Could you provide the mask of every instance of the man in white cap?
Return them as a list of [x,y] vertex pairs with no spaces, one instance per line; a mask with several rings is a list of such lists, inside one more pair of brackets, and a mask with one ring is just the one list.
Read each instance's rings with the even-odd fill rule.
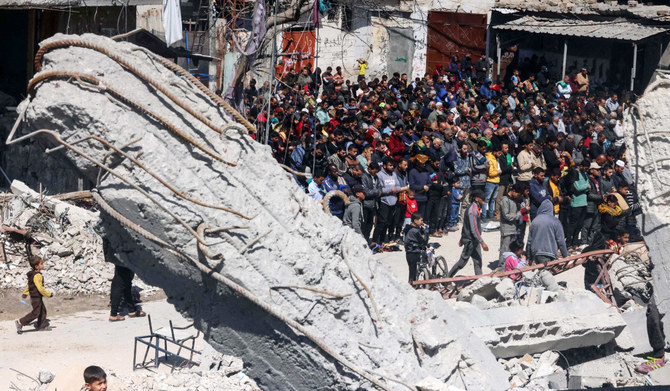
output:
[[600,222],[600,215],[598,207],[604,200],[604,194],[601,188],[599,179],[601,166],[595,161],[589,165],[589,191],[587,195],[587,201],[586,214],[581,234],[582,243],[591,244],[595,233],[600,231],[601,227]]
[[621,182],[627,183],[632,190],[633,183],[632,176],[626,167],[625,161],[620,160],[616,160],[614,168],[614,174],[612,178],[615,186],[617,189]]
[[431,124],[435,122],[438,116],[443,115],[444,115],[443,107],[443,103],[438,101],[435,105],[435,110],[432,111],[428,117],[428,119],[431,123]]

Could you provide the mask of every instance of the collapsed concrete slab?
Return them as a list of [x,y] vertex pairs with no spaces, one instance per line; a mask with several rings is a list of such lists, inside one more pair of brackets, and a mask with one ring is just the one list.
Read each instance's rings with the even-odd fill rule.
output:
[[[624,127],[626,138],[626,156],[644,214],[638,216],[638,224],[648,248],[649,258],[653,265],[652,274],[654,288],[654,299],[662,315],[670,314],[670,278],[670,255],[667,244],[670,237],[670,178],[670,132],[667,125],[670,120],[670,110],[667,103],[670,98],[670,75],[657,73],[641,98],[627,112]],[[670,342],[670,321],[666,319],[664,326],[667,346]]]
[[[54,130],[30,136],[49,148],[62,145],[61,139],[76,144],[54,153],[77,167],[98,189],[94,194],[103,210],[99,231],[108,243],[106,254],[133,269],[148,283],[164,288],[172,304],[192,319],[215,349],[241,357],[249,366],[247,373],[263,388],[275,390],[349,390],[378,388],[402,389],[432,375],[447,385],[460,384],[470,389],[501,390],[509,388],[506,374],[484,343],[473,332],[467,320],[457,314],[436,292],[416,291],[374,260],[362,237],[322,211],[320,205],[310,199],[272,158],[270,148],[253,141],[229,112],[217,105],[196,80],[180,77],[173,68],[142,48],[97,36],[57,36],[42,44],[50,48],[43,56],[44,69],[36,75],[34,93],[20,107],[26,120],[18,137],[40,129]],[[440,337],[449,344],[426,342],[427,350],[418,345],[415,330],[428,323],[439,324]]]
[[582,292],[571,297],[566,301],[555,302],[527,307],[519,306],[495,308],[483,311],[469,305],[460,303],[456,311],[472,323],[474,333],[484,341],[498,358],[506,358],[542,352],[550,350],[559,351],[580,347],[601,345],[609,342],[619,335],[626,325],[623,319],[616,309],[606,304],[591,292]]

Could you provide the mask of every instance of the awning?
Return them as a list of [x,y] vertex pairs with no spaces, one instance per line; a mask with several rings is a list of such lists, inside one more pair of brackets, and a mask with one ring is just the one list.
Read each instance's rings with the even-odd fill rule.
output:
[[621,18],[606,21],[544,18],[532,16],[526,16],[501,25],[493,26],[494,29],[500,30],[521,31],[531,33],[609,39],[629,41],[639,41],[652,36],[668,31],[669,28],[655,27],[647,26]]

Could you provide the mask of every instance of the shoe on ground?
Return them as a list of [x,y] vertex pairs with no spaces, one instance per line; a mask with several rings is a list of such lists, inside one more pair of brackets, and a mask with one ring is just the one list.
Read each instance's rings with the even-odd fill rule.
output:
[[16,319],[15,324],[17,331],[18,334],[22,334],[23,330],[22,332],[22,326],[18,320],[17,321]]
[[649,360],[635,367],[635,371],[644,374],[648,374],[648,373],[661,368],[665,366],[665,362],[664,358],[659,358],[647,357]]

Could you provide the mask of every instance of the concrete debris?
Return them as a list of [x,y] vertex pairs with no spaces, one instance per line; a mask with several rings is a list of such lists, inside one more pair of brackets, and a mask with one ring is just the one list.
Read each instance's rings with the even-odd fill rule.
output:
[[492,352],[499,358],[515,357],[528,353],[535,353],[556,350],[560,351],[579,347],[600,345],[609,342],[619,335],[626,325],[623,319],[616,309],[607,305],[591,292],[581,292],[570,297],[568,301],[560,301],[528,307],[499,307],[483,311],[471,305],[464,304],[457,306],[457,312],[470,320],[474,328],[474,332],[490,347]]
[[571,366],[569,388],[595,388],[610,385],[614,387],[631,386],[640,386],[645,385],[644,380],[644,376],[634,371],[634,367],[644,361],[644,359],[621,353],[616,353],[602,358]]
[[46,384],[51,383],[54,379],[54,375],[52,372],[45,370],[40,370],[38,374],[38,379],[41,384]]
[[[109,389],[116,391],[183,391],[187,390],[210,391],[261,391],[254,381],[242,371],[235,371],[231,372],[226,370],[205,369],[201,366],[194,368],[177,368],[169,373],[141,371],[124,377],[113,372],[107,372],[107,378]],[[34,383],[24,386],[18,383],[16,391],[48,391],[69,390],[75,391],[84,390],[82,376],[84,367],[76,366],[55,375],[47,370],[40,370],[36,378],[41,383],[35,387]],[[222,360],[243,364],[239,358],[228,356],[221,356]]]
[[151,391],[178,391],[187,390],[210,391],[259,391],[261,390],[252,379],[242,372],[237,373],[229,376],[223,372],[217,371],[203,371],[191,369],[182,369],[169,374],[163,374],[159,373],[153,374],[137,374],[127,377],[119,378],[121,384],[114,391],[132,391],[136,390]]
[[[15,179],[11,186],[12,194],[5,194],[3,211],[3,224],[11,228],[29,232],[31,237],[38,243],[31,247],[33,253],[42,257],[46,263],[43,273],[49,289],[59,294],[109,294],[114,270],[114,265],[105,261],[101,238],[93,229],[99,222],[99,213],[52,197],[41,195]],[[2,236],[7,257],[0,265],[3,275],[0,281],[0,288],[24,289],[26,282],[26,274],[30,269],[27,259],[25,245],[19,234],[4,232]],[[146,293],[157,290],[136,278],[136,285]]]
[[610,267],[609,274],[613,285],[615,297],[618,302],[624,302],[633,298],[646,302],[649,298],[651,294],[651,266],[644,246],[634,245],[638,248],[632,249],[626,248],[626,253],[620,255],[613,255],[610,260]]
[[480,278],[468,286],[462,289],[458,296],[458,301],[465,301],[469,302],[475,294],[483,297],[488,300],[492,299],[497,296],[496,286],[500,283],[502,279],[498,277],[492,277],[486,276]]
[[[666,289],[670,284],[670,254],[667,250],[667,242],[670,235],[670,174],[667,164],[667,158],[670,154],[670,141],[667,125],[670,120],[670,110],[667,104],[670,93],[670,76],[657,71],[641,98],[629,108],[624,125],[626,136],[626,154],[630,172],[634,177],[638,197],[644,213],[636,218],[649,252],[649,258],[653,265],[652,274],[653,285],[658,288],[654,290],[654,299],[662,316],[670,313],[670,289]],[[670,343],[670,321],[665,320],[664,325],[666,344]]]
[[[105,87],[119,90],[127,100],[124,104],[110,94],[82,86],[78,80],[43,80],[29,101],[24,101],[18,109],[26,114],[20,135],[44,128],[52,129],[64,140],[79,140],[93,134],[119,147],[140,139],[125,149],[135,157],[140,152],[143,169],[127,159],[114,158],[114,175],[101,175],[96,191],[107,205],[97,229],[110,243],[108,255],[124,263],[150,284],[163,287],[171,302],[196,324],[217,351],[235,354],[251,365],[246,373],[265,389],[290,390],[326,389],[349,390],[374,388],[360,371],[388,389],[402,389],[436,373],[443,383],[468,389],[507,390],[509,378],[484,343],[473,332],[469,321],[458,314],[435,292],[414,290],[404,281],[397,281],[389,269],[375,261],[362,238],[335,218],[328,218],[317,203],[313,202],[272,158],[270,148],[240,134],[241,126],[190,82],[169,69],[144,50],[133,45],[93,35],[73,36],[57,35],[44,43],[67,39],[83,40],[127,61],[149,79],[170,91],[171,99],[103,53],[71,44],[45,53],[43,72],[85,72],[103,79]],[[441,324],[440,336],[454,342],[435,351],[417,354],[411,330],[430,320]],[[96,183],[100,167],[71,150],[57,152],[60,159],[74,165],[91,183]],[[91,139],[75,145],[81,152],[100,162],[109,151],[102,143]],[[175,103],[173,98],[192,108],[222,135]],[[55,146],[54,137],[42,135],[35,140],[44,146]],[[202,224],[218,231],[199,236],[193,232]],[[308,287],[345,297],[334,298],[300,288]],[[236,166],[229,166],[218,160],[223,154]],[[473,362],[461,371],[458,362]],[[145,109],[139,109],[127,101],[140,102]],[[204,253],[221,255],[209,260]],[[117,213],[128,219],[121,225]],[[175,128],[187,137],[176,136]]]

